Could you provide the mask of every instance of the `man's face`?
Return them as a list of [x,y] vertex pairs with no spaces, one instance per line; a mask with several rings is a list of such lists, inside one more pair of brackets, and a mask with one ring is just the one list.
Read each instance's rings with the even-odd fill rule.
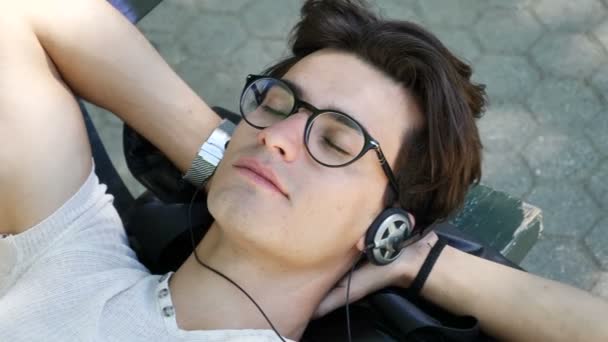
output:
[[[210,185],[208,207],[226,237],[248,251],[277,260],[288,267],[314,267],[337,258],[343,259],[355,246],[373,220],[382,210],[382,199],[388,180],[374,151],[368,151],[362,158],[345,167],[331,168],[317,163],[308,153],[304,144],[304,127],[311,113],[301,108],[297,113],[261,131],[242,121],[235,131],[225,155]],[[283,78],[301,88],[303,100],[321,109],[334,109],[351,115],[378,141],[392,168],[405,133],[413,125],[416,109],[413,101],[402,87],[366,63],[350,54],[329,50],[323,50],[308,56],[296,64]],[[281,192],[248,169],[256,162],[276,177],[276,183],[280,183]]]

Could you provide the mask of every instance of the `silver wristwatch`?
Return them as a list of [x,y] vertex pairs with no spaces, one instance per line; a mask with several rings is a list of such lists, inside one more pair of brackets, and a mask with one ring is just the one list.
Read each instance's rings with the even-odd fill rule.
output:
[[224,155],[225,150],[236,125],[227,119],[224,119],[218,127],[213,131],[208,140],[204,142],[193,161],[190,167],[183,178],[198,188],[204,185],[211,177]]

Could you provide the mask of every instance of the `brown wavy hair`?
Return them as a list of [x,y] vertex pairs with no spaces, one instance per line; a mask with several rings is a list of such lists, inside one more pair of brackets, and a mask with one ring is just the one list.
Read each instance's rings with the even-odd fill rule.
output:
[[446,218],[463,204],[465,196],[470,186],[478,183],[481,176],[481,151],[482,147],[475,120],[481,116],[486,104],[485,85],[471,83],[472,68],[454,55],[430,32],[412,22],[383,19],[372,12],[362,0],[307,0],[301,10],[301,18],[291,32],[290,41],[292,56],[286,58],[266,70],[266,74],[281,78],[294,64],[315,51],[328,48],[352,53],[383,72],[392,79],[400,83],[415,99],[423,117],[422,125],[406,134],[394,168],[400,193],[397,200],[388,186],[384,200],[387,206],[396,201],[415,216],[418,224],[424,226]]

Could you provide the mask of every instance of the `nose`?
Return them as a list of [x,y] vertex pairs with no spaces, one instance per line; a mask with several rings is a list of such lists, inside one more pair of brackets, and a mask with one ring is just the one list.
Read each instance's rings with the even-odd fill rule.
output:
[[287,118],[272,125],[258,132],[257,139],[259,144],[263,145],[270,149],[272,153],[279,153],[283,160],[290,162],[296,159],[298,154],[302,152],[303,144],[303,136],[307,118],[307,114],[300,112],[291,115]]

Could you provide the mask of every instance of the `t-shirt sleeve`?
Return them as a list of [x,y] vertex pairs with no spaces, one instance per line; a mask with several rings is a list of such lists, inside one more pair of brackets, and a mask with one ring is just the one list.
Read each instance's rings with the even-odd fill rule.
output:
[[112,204],[114,198],[106,192],[107,186],[100,184],[96,173],[92,170],[85,182],[73,196],[47,218],[22,233],[0,239],[0,295],[25,278],[36,277],[36,272],[41,272],[48,276],[60,274],[64,277],[73,277],[122,268],[129,268],[146,271],[145,267],[140,264],[130,246],[120,217]]

